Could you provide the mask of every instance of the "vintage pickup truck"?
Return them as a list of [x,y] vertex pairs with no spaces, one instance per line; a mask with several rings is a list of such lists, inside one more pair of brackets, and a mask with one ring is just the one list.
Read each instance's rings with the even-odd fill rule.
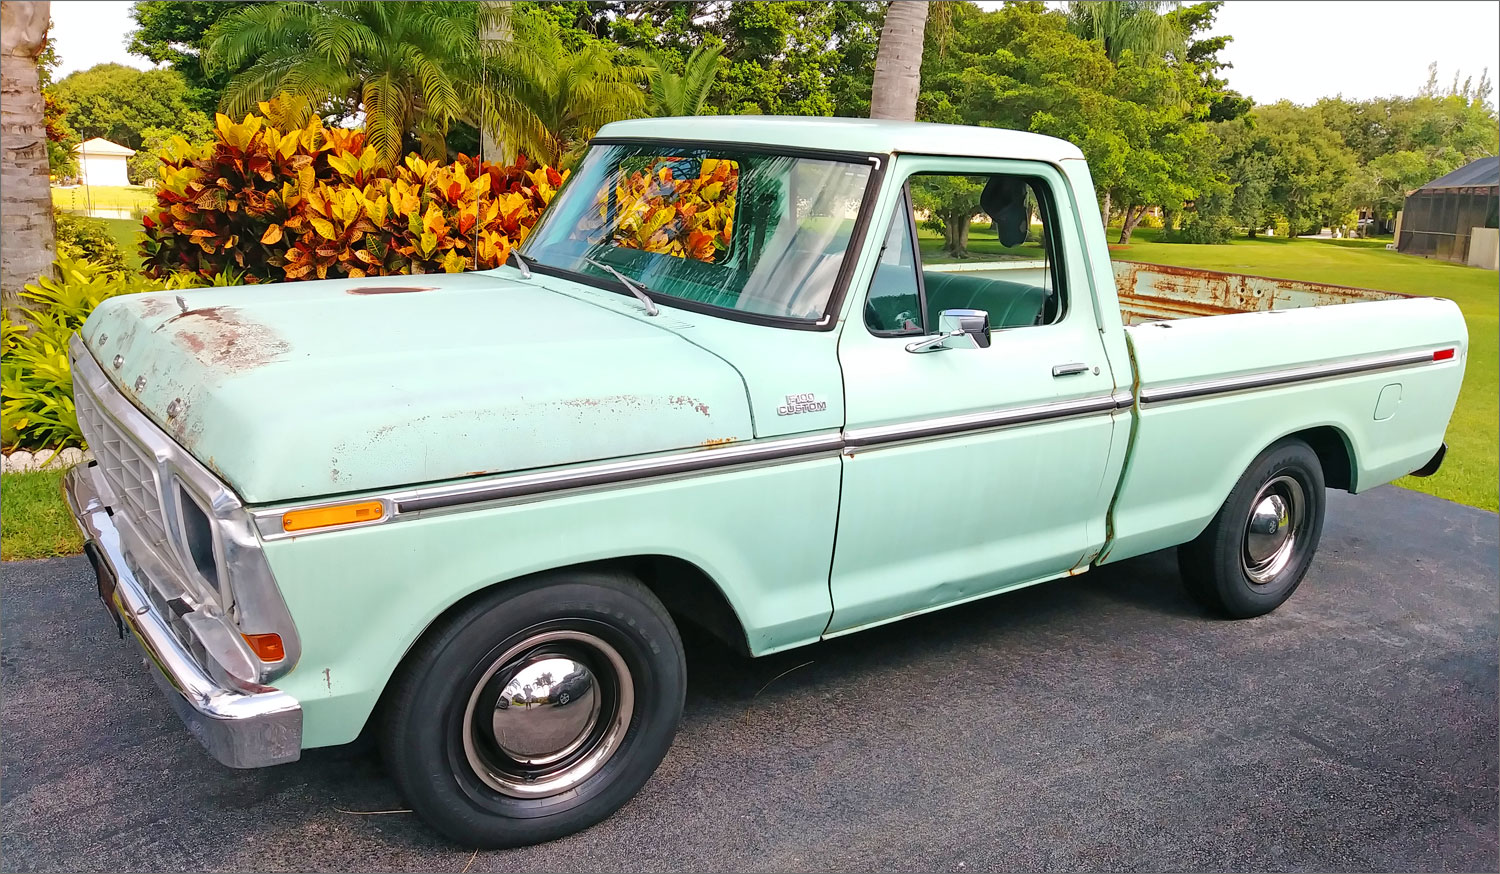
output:
[[[1452,301],[1111,261],[1088,166],[1074,145],[1008,130],[858,120],[745,117],[635,120],[603,127],[539,224],[501,268],[463,274],[346,279],[142,294],[111,299],[94,311],[70,349],[78,412],[94,458],[65,483],[107,605],[143,647],[165,695],[210,754],[232,768],[294,762],[303,750],[372,736],[412,809],[466,847],[528,844],[574,832],[607,817],[643,787],[669,750],[683,710],[687,668],[677,623],[695,623],[751,657],[788,649],[1174,546],[1190,594],[1224,617],[1265,615],[1291,596],[1314,558],[1329,488],[1355,492],[1438,467],[1465,366],[1468,330]],[[938,203],[961,196],[979,203],[969,262],[937,265],[916,238]]]

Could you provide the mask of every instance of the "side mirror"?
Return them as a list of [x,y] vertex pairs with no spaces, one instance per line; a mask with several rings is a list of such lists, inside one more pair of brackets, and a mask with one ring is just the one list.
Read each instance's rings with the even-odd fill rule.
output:
[[987,311],[974,309],[948,309],[939,313],[938,335],[909,344],[905,347],[908,352],[921,353],[945,349],[979,349],[991,347],[991,333]]

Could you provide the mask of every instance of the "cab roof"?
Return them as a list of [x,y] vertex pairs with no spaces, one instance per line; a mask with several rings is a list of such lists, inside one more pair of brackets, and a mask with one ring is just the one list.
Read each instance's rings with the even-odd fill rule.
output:
[[1077,146],[1065,140],[1023,131],[987,127],[851,118],[772,116],[695,116],[624,120],[602,126],[595,138],[640,138],[702,142],[724,142],[875,154],[904,153],[972,157],[1006,158],[1052,162],[1084,158]]

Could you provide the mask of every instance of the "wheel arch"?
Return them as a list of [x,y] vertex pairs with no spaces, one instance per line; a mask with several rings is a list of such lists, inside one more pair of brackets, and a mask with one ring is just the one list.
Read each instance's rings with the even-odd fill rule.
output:
[[575,572],[623,571],[641,581],[663,604],[676,621],[684,620],[702,629],[740,655],[749,656],[751,651],[743,622],[716,580],[697,564],[677,556],[658,553],[645,553],[590,560],[551,567],[496,581],[469,592],[442,609],[414,636],[382,684],[375,705],[366,716],[362,735],[370,730],[385,702],[395,676],[419,644],[452,616],[466,609],[477,600],[490,596],[499,589],[544,577]]

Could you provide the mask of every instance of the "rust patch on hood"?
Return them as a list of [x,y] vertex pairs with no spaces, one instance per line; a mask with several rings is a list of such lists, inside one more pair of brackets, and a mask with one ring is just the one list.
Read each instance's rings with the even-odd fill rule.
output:
[[150,297],[142,297],[137,299],[138,308],[141,314],[146,317],[152,317],[159,316],[170,310],[170,305],[164,300],[160,298]]
[[233,307],[216,306],[197,309],[186,309],[163,322],[153,333],[171,327],[176,340],[206,367],[227,372],[247,370],[266,364],[290,350],[290,346],[267,326],[247,319]]
[[371,295],[388,294],[411,293],[435,290],[437,287],[427,286],[362,286],[349,289],[347,293],[351,295]]

